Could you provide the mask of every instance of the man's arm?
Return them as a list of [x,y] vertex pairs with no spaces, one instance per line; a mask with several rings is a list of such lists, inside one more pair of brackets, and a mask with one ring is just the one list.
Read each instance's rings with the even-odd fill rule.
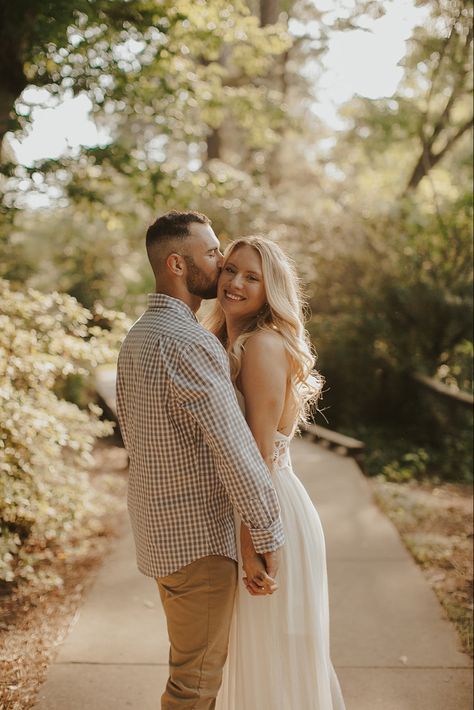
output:
[[261,456],[238,405],[230,379],[226,354],[218,342],[204,344],[192,344],[184,348],[180,358],[178,371],[173,381],[174,392],[179,406],[190,414],[198,424],[215,456],[218,474],[242,520],[249,529],[256,552],[261,554],[277,550],[285,541],[280,517],[278,501],[270,473]]

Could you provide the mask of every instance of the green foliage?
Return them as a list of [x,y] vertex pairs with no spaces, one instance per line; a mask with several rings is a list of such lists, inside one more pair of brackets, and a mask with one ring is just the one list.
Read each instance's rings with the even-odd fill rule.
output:
[[[465,348],[471,334],[472,314],[472,254],[469,230],[465,228],[468,218],[456,204],[452,215],[446,215],[453,221],[449,234],[441,232],[436,218],[412,212],[378,219],[376,224],[365,223],[361,228],[365,230],[364,239],[350,247],[342,242],[337,250],[327,254],[318,253],[312,303],[315,315],[312,328],[323,359],[331,369],[345,370],[344,388],[358,399],[365,393],[364,400],[369,402],[378,377],[391,370],[400,374],[418,371],[433,375],[444,365],[455,348]],[[353,380],[354,370],[358,373],[357,382]],[[353,366],[346,367],[349,358]]]
[[146,259],[142,246],[145,217],[141,217],[140,224],[136,214],[110,208],[105,199],[101,207],[95,206],[88,200],[78,201],[78,210],[67,207],[49,212],[39,210],[33,218],[27,211],[16,216],[15,227],[10,233],[9,243],[16,248],[8,253],[5,249],[0,270],[0,276],[20,284],[17,269],[19,262],[30,286],[47,293],[52,283],[59,291],[68,293],[73,296],[83,305],[90,309],[97,300],[120,308],[124,303],[130,312],[131,300],[127,295],[136,285],[141,286]]
[[367,468],[372,475],[382,471],[393,480],[423,475],[411,458],[413,449],[428,451],[426,475],[453,480],[470,480],[472,416],[423,391],[410,375],[419,372],[468,390],[472,385],[472,246],[468,225],[470,212],[457,203],[449,212],[433,216],[420,211],[414,203],[406,203],[401,212],[378,216],[377,221],[353,222],[354,236],[352,243],[342,242],[328,254],[317,252],[312,301],[314,315],[310,326],[320,357],[318,364],[327,378],[328,390],[324,398],[325,413],[330,425],[362,438],[369,450]]
[[472,5],[456,1],[421,0],[418,4],[427,7],[426,22],[415,29],[403,61],[404,76],[394,96],[373,100],[356,97],[341,110],[349,125],[327,157],[327,164],[336,177],[330,190],[336,205],[328,217],[306,269],[311,279],[312,331],[328,386],[324,403],[329,424],[365,440],[368,452],[366,466],[370,475],[381,473],[398,480],[427,476],[449,480],[472,481],[472,414],[423,391],[411,376],[416,371],[469,392],[472,386],[472,143],[470,133],[472,122]]
[[[138,195],[141,202],[154,206],[158,200],[168,200],[178,186],[193,178],[210,181],[202,169],[206,159],[206,141],[211,131],[231,122],[246,147],[251,149],[274,143],[278,139],[275,130],[284,118],[279,90],[270,91],[258,82],[268,73],[275,56],[285,51],[291,42],[283,25],[261,27],[244,2],[229,3],[224,0],[192,2],[188,0],[159,3],[139,0],[130,3],[85,2],[89,9],[79,8],[66,31],[32,51],[29,81],[36,83],[39,75],[50,90],[63,94],[85,91],[92,100],[97,120],[107,126],[112,135],[112,146],[89,152],[88,166],[92,166],[91,175],[67,161],[55,165],[61,170],[55,185],[62,191],[64,187],[64,167],[72,172],[67,181],[70,195],[78,190],[93,196],[88,177],[97,178],[104,169],[106,177],[126,175],[129,190]],[[28,121],[31,108],[24,100],[15,107],[22,122]],[[38,166],[40,172],[54,170],[54,165]],[[20,169],[16,177],[28,178]]]
[[409,481],[414,478],[419,480],[427,473],[427,465],[429,460],[429,456],[425,449],[422,448],[414,452],[407,453],[402,456],[401,461],[395,461],[385,465],[382,470],[382,474],[387,480],[400,483]]
[[[134,311],[134,302],[127,294],[140,291],[150,279],[143,248],[143,231],[159,212],[174,207],[207,209],[220,215],[243,213],[238,224],[248,224],[242,206],[250,211],[266,202],[265,181],[244,164],[250,153],[270,149],[278,140],[278,130],[285,118],[281,92],[263,82],[274,62],[291,44],[284,25],[261,26],[244,2],[153,2],[142,0],[125,3],[84,1],[76,6],[64,2],[56,25],[50,4],[34,6],[34,14],[45,18],[38,31],[44,42],[32,42],[21,22],[15,30],[18,36],[25,32],[23,67],[32,83],[43,84],[59,96],[85,91],[92,100],[95,122],[106,127],[111,137],[109,144],[55,160],[40,161],[33,167],[5,165],[7,178],[1,183],[8,222],[0,232],[0,275],[21,284],[26,280],[40,289],[48,289],[52,278],[58,289],[72,294],[88,307],[97,299]],[[236,145],[217,159],[209,160],[207,141],[213,130],[236,134]],[[54,209],[39,215],[23,211],[24,197],[35,193],[57,195]],[[15,105],[21,125],[28,125],[32,107],[22,97]]]
[[[359,174],[359,179],[369,171],[375,176],[400,155],[399,144],[404,146],[402,161],[397,163],[394,186],[401,194],[415,190],[424,178],[434,179],[437,193],[446,190],[445,179],[464,190],[466,185],[464,178],[473,172],[467,162],[461,174],[451,168],[449,159],[461,144],[460,154],[468,158],[472,153],[472,74],[473,5],[462,0],[418,0],[417,5],[426,7],[428,14],[422,26],[417,27],[409,43],[408,51],[402,63],[405,70],[404,77],[394,95],[374,101],[358,97],[344,107],[343,114],[351,123],[351,129],[347,137],[357,156],[353,171]],[[337,151],[346,150],[344,140]],[[458,155],[455,162],[459,165],[463,159]],[[447,171],[442,170],[441,165],[448,167]]]
[[[125,319],[121,316],[97,307],[94,314],[79,305],[74,298],[54,292],[46,295],[30,289],[24,292],[11,290],[8,281],[0,280],[0,517],[0,580],[39,579],[48,583],[47,562],[59,553],[69,560],[84,554],[89,538],[101,530],[100,518],[107,500],[92,489],[86,470],[91,461],[91,451],[96,437],[111,434],[113,425],[99,420],[102,411],[93,403],[84,410],[57,395],[71,376],[87,376],[97,365],[115,361],[118,338],[124,333]],[[107,331],[96,323],[105,318],[113,325]]]

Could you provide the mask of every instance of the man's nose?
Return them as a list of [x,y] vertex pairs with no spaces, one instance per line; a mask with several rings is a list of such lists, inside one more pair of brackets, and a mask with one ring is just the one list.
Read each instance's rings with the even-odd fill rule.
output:
[[218,261],[217,259],[218,268],[221,269],[223,265],[223,260],[224,258],[222,252],[218,251]]

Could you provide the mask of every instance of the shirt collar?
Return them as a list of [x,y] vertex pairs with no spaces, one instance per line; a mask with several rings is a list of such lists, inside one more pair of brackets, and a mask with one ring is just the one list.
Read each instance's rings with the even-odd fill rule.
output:
[[161,293],[150,293],[148,296],[148,308],[154,310],[160,308],[171,308],[176,311],[180,312],[189,317],[190,316],[197,322],[197,318],[195,314],[189,306],[181,300]]

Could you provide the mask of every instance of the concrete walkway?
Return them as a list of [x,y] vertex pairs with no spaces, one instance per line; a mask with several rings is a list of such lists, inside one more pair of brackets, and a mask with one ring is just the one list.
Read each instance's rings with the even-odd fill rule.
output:
[[[295,468],[318,508],[326,534],[331,608],[332,657],[340,679],[348,710],[469,710],[472,706],[472,675],[470,659],[460,652],[456,634],[423,576],[400,541],[397,531],[372,502],[369,486],[354,461],[331,452],[307,440],[296,440],[291,448]],[[128,529],[103,567],[84,604],[76,624],[64,643],[41,691],[37,710],[159,710],[159,699],[167,677],[168,648],[165,623],[154,581],[141,576],[136,570],[132,540]]]

